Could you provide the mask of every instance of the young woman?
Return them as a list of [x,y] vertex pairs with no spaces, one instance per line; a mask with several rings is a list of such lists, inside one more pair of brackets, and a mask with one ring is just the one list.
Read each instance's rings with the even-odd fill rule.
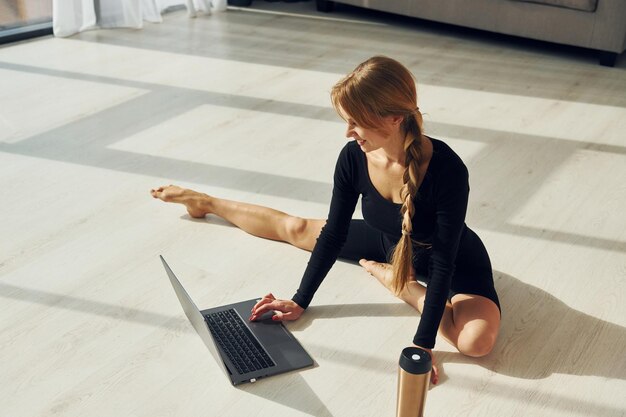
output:
[[[437,331],[463,354],[478,357],[488,354],[494,345],[500,326],[500,306],[494,286],[489,256],[479,237],[464,224],[469,190],[467,168],[456,154],[443,142],[423,135],[421,114],[417,106],[416,88],[413,76],[401,63],[387,57],[377,56],[366,60],[333,87],[331,96],[334,107],[347,124],[346,138],[352,139],[340,153],[335,170],[333,193],[327,220],[299,218],[270,208],[221,199],[171,185],[151,190],[152,196],[167,202],[183,203],[192,217],[202,217],[210,213],[221,217],[253,235],[286,242],[313,252],[297,292],[291,300],[276,299],[270,292],[252,309],[251,321],[270,310],[275,310],[274,320],[295,320],[302,315],[322,281],[337,258],[355,260],[386,287],[421,313],[421,319],[412,343],[432,353]],[[353,220],[352,215],[360,195],[364,220]],[[431,379],[434,384],[438,383],[439,373],[435,364]]]

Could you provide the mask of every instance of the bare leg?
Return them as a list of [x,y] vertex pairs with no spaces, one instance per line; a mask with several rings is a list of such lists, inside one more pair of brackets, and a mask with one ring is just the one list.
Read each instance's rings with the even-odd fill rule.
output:
[[235,225],[246,232],[259,237],[286,242],[311,252],[326,220],[317,219],[306,219],[298,217],[267,207],[234,201],[222,199],[172,185],[151,190],[151,195],[163,201],[184,204],[191,217],[201,218],[208,214],[212,214],[222,218]]
[[[465,294],[456,294],[446,305],[440,324],[439,331],[442,336],[462,353],[469,356],[478,357],[487,355],[494,346],[500,326],[500,312],[494,302],[482,296]],[[411,281],[398,297],[412,306],[421,314],[423,311],[426,288],[422,285],[415,281]],[[392,272],[390,264],[386,264],[361,259],[360,263],[366,271],[379,280],[386,288],[391,289]]]

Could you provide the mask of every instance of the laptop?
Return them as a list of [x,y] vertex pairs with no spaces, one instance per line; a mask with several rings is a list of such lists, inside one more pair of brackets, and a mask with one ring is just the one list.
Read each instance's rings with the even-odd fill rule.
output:
[[256,381],[262,378],[311,366],[315,363],[301,345],[283,324],[272,320],[273,311],[265,314],[253,323],[248,320],[252,307],[261,299],[253,299],[223,306],[215,307],[200,311],[192,300],[163,257],[159,256],[161,260],[176,294],[187,317],[225,374],[233,385]]

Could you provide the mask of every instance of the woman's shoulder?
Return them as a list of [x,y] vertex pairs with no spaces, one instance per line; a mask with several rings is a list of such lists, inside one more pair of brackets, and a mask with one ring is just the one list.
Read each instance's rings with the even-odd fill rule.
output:
[[467,175],[467,168],[460,156],[446,143],[443,141],[435,138],[429,137],[433,146],[433,155],[430,163],[433,170],[449,174],[453,172],[463,175]]
[[347,163],[351,165],[358,164],[362,157],[362,152],[356,141],[352,140],[347,142],[340,152],[339,157],[339,163]]
[[349,140],[345,145],[343,149],[343,151],[350,153],[352,155],[356,154],[357,150],[358,151],[360,152],[360,148],[355,140]]
[[442,140],[431,137],[427,137],[431,140],[433,147],[433,155],[441,156],[442,157],[456,159],[457,157],[460,161],[460,157],[456,153],[447,143]]
[[339,153],[335,170],[335,183],[349,184],[358,184],[360,180],[362,169],[363,171],[362,152],[356,141],[348,141]]

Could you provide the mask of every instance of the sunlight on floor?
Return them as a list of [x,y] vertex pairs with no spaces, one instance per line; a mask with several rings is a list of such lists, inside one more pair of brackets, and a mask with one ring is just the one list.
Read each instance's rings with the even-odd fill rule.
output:
[[[51,131],[58,127],[72,123],[86,117],[95,115],[107,109],[112,108],[147,93],[145,89],[114,85],[104,83],[72,79],[72,77],[62,77],[47,75],[44,69],[41,74],[17,71],[5,70],[0,67],[0,101],[12,100],[13,105],[2,108],[0,116],[0,142],[12,143]],[[48,102],[56,102],[55,111],[51,113]],[[28,91],[33,91],[37,94],[25,93],[24,86],[28,86]]]
[[[508,221],[512,224],[546,229],[583,236],[620,241],[626,238],[626,217],[619,214],[626,199],[626,186],[623,180],[626,176],[626,154],[615,154],[579,149],[544,178],[528,201],[513,214]],[[601,186],[612,191],[610,197],[599,200],[588,197]],[[568,221],[572,218],[577,218],[576,222]]]
[[[316,163],[318,169],[307,172],[297,169],[303,161],[293,158],[291,151],[301,155],[319,154],[336,155],[345,144],[343,126],[340,122],[329,122],[303,117],[284,115],[212,105],[200,105],[183,114],[172,117],[113,144],[108,147],[117,150],[223,167],[248,169],[253,166],[255,172],[279,175],[301,172],[300,178],[331,183],[334,166],[333,158],[321,158]],[[257,139],[260,134],[274,136],[277,140],[268,142]],[[232,153],[233,147],[239,151]],[[287,148],[291,152],[282,152]]]

